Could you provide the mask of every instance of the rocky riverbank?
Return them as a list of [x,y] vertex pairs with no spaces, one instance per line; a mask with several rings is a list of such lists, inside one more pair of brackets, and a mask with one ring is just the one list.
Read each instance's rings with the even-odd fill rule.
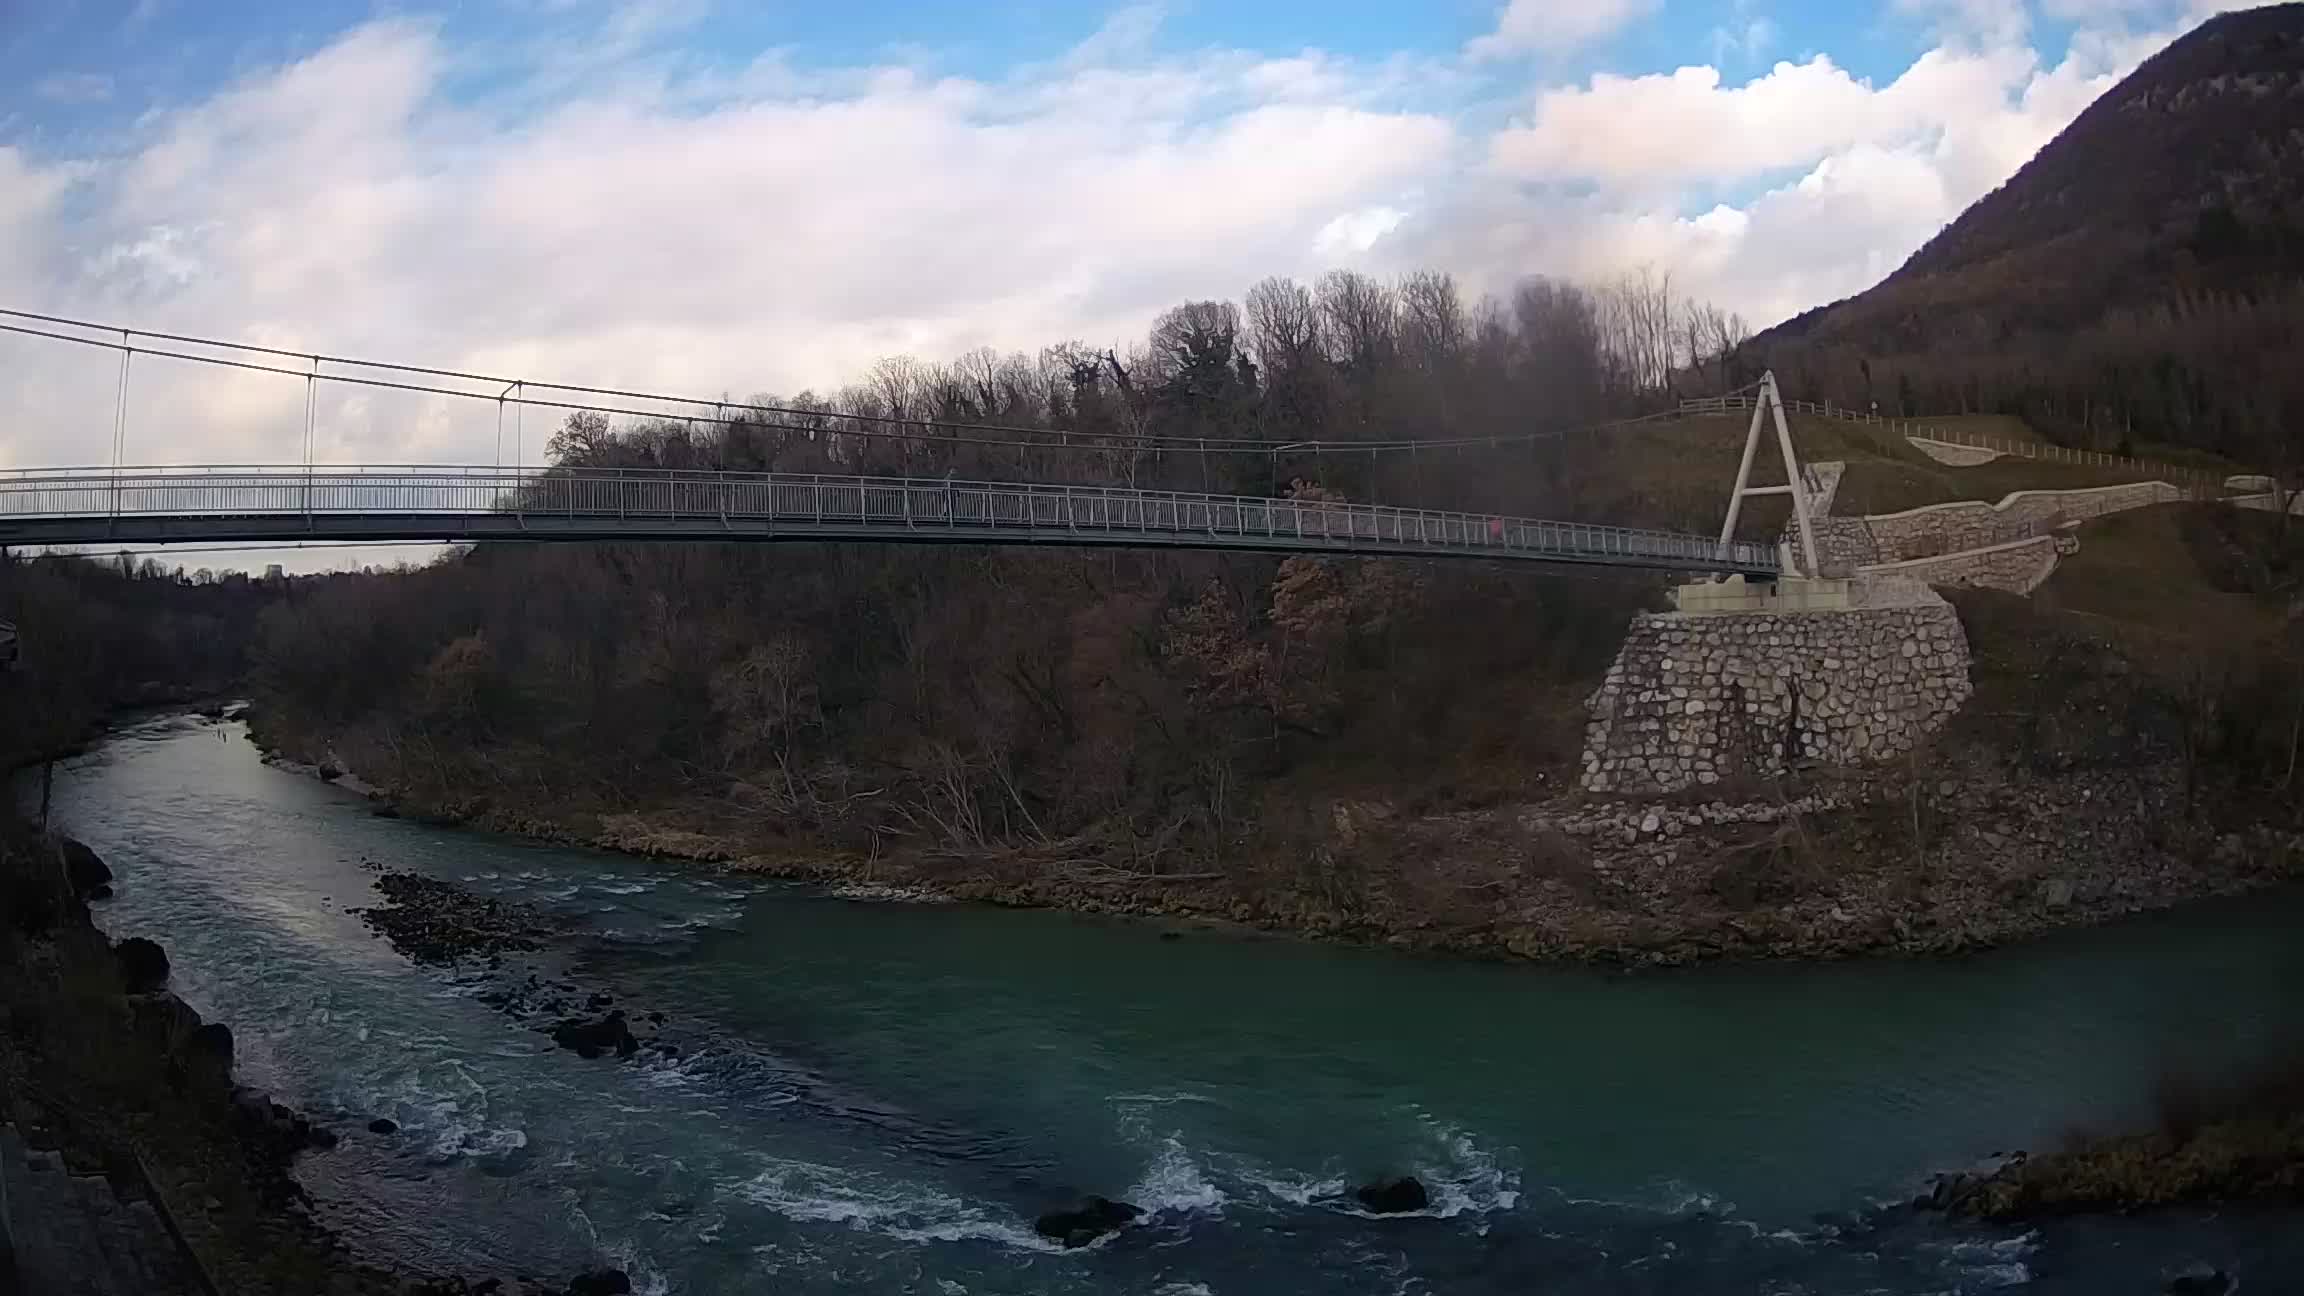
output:
[[1757,796],[1611,801],[1572,793],[1540,802],[1422,815],[1378,799],[1332,800],[1295,832],[1252,839],[1224,866],[1147,871],[1085,853],[1079,842],[974,852],[891,852],[869,859],[836,848],[808,849],[710,799],[621,814],[378,789],[379,804],[424,821],[815,882],[857,899],[958,900],[1238,925],[1276,932],[1482,956],[1669,966],[1717,958],[1814,958],[1955,952],[2304,878],[2304,835],[2198,796],[2174,760],[2034,773],[1969,755],[1944,754],[1925,769],[1813,773]]
[[[312,1217],[293,1172],[297,1156],[326,1154],[340,1142],[336,1130],[235,1083],[232,1033],[171,993],[165,948],[145,938],[109,941],[92,923],[86,904],[109,879],[101,861],[75,843],[67,847],[8,825],[0,828],[0,1120],[22,1138],[24,1182],[54,1196],[33,1207],[33,1216],[78,1220],[97,1232],[141,1231],[143,1249],[173,1261],[120,1267],[89,1257],[74,1277],[102,1296],[201,1292],[423,1296],[492,1292],[502,1296],[608,1296],[631,1289],[623,1275],[603,1268],[569,1283],[508,1275],[488,1280],[397,1272],[361,1262]],[[50,1268],[75,1265],[72,1237],[42,1238]],[[90,1174],[107,1177],[123,1213],[113,1220],[103,1194],[87,1191]],[[151,1240],[153,1221],[167,1237]]]
[[2304,1057],[2291,1057],[2267,1066],[2241,1081],[2210,1091],[2187,1085],[2164,1088],[2155,1129],[2143,1132],[2078,1137],[2059,1150],[2040,1155],[2017,1154],[1986,1170],[1940,1177],[1918,1205],[1989,1220],[2018,1221],[2065,1214],[2242,1201],[2304,1203]]
[[[369,865],[378,875],[373,885],[387,903],[358,911],[364,923],[413,961],[438,966],[483,967],[490,971],[503,970],[507,955],[538,952],[561,925],[534,907],[481,896],[451,881]],[[650,1056],[676,1059],[682,1046],[659,1036],[666,1021],[664,1012],[627,1013],[608,992],[588,991],[548,970],[509,975],[479,992],[476,997],[585,1058]]]

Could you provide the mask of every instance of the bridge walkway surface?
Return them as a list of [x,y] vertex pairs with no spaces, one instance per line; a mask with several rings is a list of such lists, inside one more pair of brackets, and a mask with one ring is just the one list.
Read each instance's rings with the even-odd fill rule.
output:
[[1782,568],[1775,544],[1595,524],[1374,505],[1076,485],[706,471],[420,466],[201,466],[18,470],[0,475],[0,545],[27,546],[310,541],[418,541],[813,540],[1165,547],[1378,556],[1440,556],[1773,576]]

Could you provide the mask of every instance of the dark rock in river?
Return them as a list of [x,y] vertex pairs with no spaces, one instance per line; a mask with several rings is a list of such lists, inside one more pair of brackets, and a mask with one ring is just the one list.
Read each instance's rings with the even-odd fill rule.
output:
[[567,1288],[567,1296],[628,1296],[633,1290],[630,1280],[623,1271],[615,1269],[604,1269],[581,1275],[572,1281]]
[[638,1051],[639,1045],[629,1028],[622,1011],[618,1009],[597,1021],[588,1022],[578,1019],[563,1020],[550,1028],[550,1034],[557,1045],[576,1052],[584,1058],[599,1058],[612,1051],[619,1057],[629,1057]]
[[1413,1176],[1379,1179],[1357,1189],[1354,1195],[1363,1208],[1374,1214],[1408,1213],[1426,1209],[1430,1204],[1429,1194],[1423,1184]]
[[95,895],[101,888],[108,897],[110,884],[114,879],[113,873],[95,852],[84,844],[69,838],[62,838],[59,842],[68,884],[75,895],[84,898],[102,898]]
[[387,1118],[377,1118],[369,1122],[367,1127],[370,1132],[380,1135],[390,1135],[396,1133],[399,1128],[395,1122]]
[[318,765],[316,771],[318,777],[324,781],[333,781],[342,777],[345,772],[341,767],[330,761],[323,760]]
[[397,807],[390,803],[381,803],[371,808],[371,814],[376,817],[390,819],[397,819],[401,817],[401,813]]
[[2199,1266],[2170,1280],[2163,1289],[2172,1296],[2224,1296],[2233,1289],[2233,1280],[2222,1270]]
[[163,986],[169,978],[169,962],[163,949],[153,941],[138,937],[120,941],[115,948],[115,955],[127,991],[132,994],[147,993]]
[[1042,1236],[1059,1241],[1067,1248],[1083,1246],[1106,1234],[1117,1230],[1141,1216],[1144,1211],[1135,1205],[1091,1195],[1074,1209],[1045,1212],[1035,1222],[1035,1231]]
[[246,1137],[269,1155],[284,1158],[307,1148],[326,1150],[338,1146],[340,1138],[332,1131],[316,1125],[295,1111],[271,1100],[263,1091],[243,1086],[231,1090],[230,1102]]
[[535,909],[518,903],[479,896],[452,882],[415,873],[382,871],[373,884],[389,903],[358,911],[362,921],[415,961],[438,964],[536,949],[538,935],[550,935],[553,920]]

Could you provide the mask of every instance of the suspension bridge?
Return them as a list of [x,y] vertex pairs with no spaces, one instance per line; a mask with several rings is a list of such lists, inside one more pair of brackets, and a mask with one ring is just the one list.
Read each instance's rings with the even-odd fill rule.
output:
[[[120,357],[110,465],[0,471],[0,547],[459,541],[838,541],[1157,547],[1346,555],[1451,557],[1774,577],[1788,566],[1776,543],[1736,540],[1733,515],[1718,536],[1523,517],[1343,502],[1026,481],[670,469],[433,465],[325,465],[312,462],[315,393],[320,383],[344,383],[497,403],[500,453],[504,410],[534,406],[723,424],[808,417],[795,431],[1109,453],[1180,447],[1206,453],[1274,454],[1269,443],[1233,440],[1093,437],[1047,430],[856,415],[833,416],[844,428],[826,429],[821,412],[735,404],[694,400],[317,355],[0,310],[0,332],[117,351]],[[305,462],[300,464],[136,466],[125,462],[131,363],[140,356],[284,375],[305,382]],[[1337,452],[1423,451],[1443,443],[1338,443]],[[598,397],[679,404],[687,414],[601,405]],[[1735,495],[1798,491],[1794,488],[1746,488],[1750,445]],[[495,395],[447,383],[504,384]],[[1760,438],[1762,408],[1755,403],[1752,442]]]

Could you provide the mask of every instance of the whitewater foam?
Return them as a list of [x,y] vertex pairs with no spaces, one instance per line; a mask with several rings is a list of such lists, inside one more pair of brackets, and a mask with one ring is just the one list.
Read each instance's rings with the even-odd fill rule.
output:
[[1424,1210],[1380,1215],[1363,1209],[1350,1193],[1354,1181],[1330,1165],[1315,1172],[1271,1168],[1241,1156],[1218,1154],[1216,1161],[1226,1178],[1240,1181],[1273,1202],[1296,1207],[1315,1207],[1367,1219],[1482,1217],[1514,1209],[1520,1201],[1519,1175],[1500,1166],[1495,1157],[1460,1130],[1426,1121],[1428,1143],[1403,1155],[1399,1163],[1425,1184],[1431,1202]]
[[1339,1174],[1322,1177],[1271,1173],[1243,1167],[1236,1172],[1240,1179],[1276,1200],[1295,1206],[1306,1206],[1343,1198],[1349,1186],[1348,1181]]
[[1172,1134],[1163,1138],[1153,1160],[1137,1183],[1130,1188],[1125,1199],[1145,1210],[1148,1215],[1167,1213],[1220,1213],[1229,1199],[1205,1174],[1179,1136]]
[[790,1220],[834,1224],[914,1243],[986,1242],[1015,1249],[1054,1253],[1062,1249],[1024,1226],[952,1196],[919,1185],[876,1183],[867,1175],[806,1163],[785,1161],[732,1188],[737,1195]]
[[1467,1213],[1481,1215],[1510,1211],[1519,1203],[1519,1175],[1500,1166],[1494,1155],[1478,1145],[1466,1131],[1426,1121],[1440,1156],[1414,1163],[1414,1168],[1426,1179],[1434,1202],[1430,1213],[1447,1220]]

